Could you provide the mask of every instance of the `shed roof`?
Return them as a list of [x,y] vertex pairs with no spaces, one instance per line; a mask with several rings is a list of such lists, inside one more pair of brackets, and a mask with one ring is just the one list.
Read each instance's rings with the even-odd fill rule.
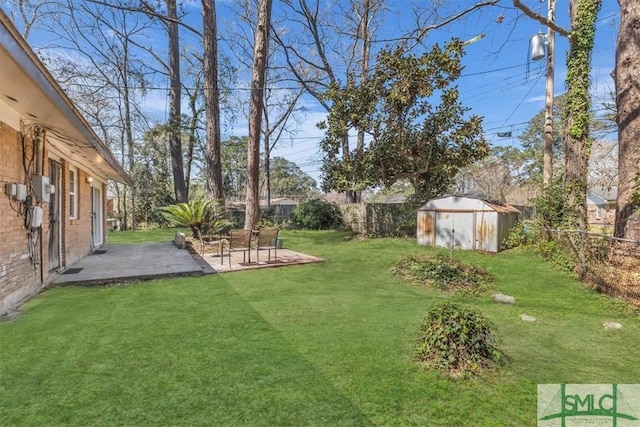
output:
[[76,107],[15,27],[6,14],[0,8],[0,62],[2,69],[0,76],[0,103],[19,113],[21,117],[47,130],[48,138],[55,140],[55,147],[60,153],[82,165],[96,175],[132,185],[131,178],[115,158],[107,146],[96,134]]
[[480,198],[469,196],[454,196],[441,197],[430,200],[418,210],[425,211],[425,210],[434,211],[458,212],[481,211],[492,211],[500,213],[519,213],[519,210],[510,205],[492,201],[488,201]]

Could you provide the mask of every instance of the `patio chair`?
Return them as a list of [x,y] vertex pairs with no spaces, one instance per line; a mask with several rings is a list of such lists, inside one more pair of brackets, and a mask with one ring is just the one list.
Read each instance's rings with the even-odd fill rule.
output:
[[257,242],[256,251],[257,261],[259,264],[259,254],[260,250],[268,250],[268,262],[271,262],[270,254],[272,249],[274,250],[274,262],[277,263],[277,242],[279,230],[276,228],[272,229],[264,229],[259,231]]
[[[229,263],[229,266],[231,266],[231,252],[236,252],[243,251],[243,263],[247,263],[247,258],[246,254],[248,253],[248,259],[249,263],[251,262],[250,255],[250,249],[252,232],[251,230],[237,229],[235,230],[231,230],[227,245],[226,244]],[[221,255],[221,264],[224,264],[224,252]]]

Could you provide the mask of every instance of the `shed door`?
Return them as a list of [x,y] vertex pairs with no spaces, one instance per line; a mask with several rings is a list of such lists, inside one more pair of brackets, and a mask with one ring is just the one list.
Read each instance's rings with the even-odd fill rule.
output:
[[474,214],[471,212],[436,212],[436,246],[449,248],[452,247],[470,250],[474,248],[473,244],[474,228]]

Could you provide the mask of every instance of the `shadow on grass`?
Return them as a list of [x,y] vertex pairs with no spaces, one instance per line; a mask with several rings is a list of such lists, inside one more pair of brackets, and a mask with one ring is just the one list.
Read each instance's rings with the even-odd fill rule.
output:
[[22,317],[15,323],[0,325],[3,354],[22,355],[18,358],[3,357],[0,361],[1,388],[12,393],[0,393],[0,416],[9,425],[107,424],[222,425],[361,425],[370,424],[359,408],[302,355],[223,279],[216,277],[188,287],[180,286],[181,282],[170,279],[127,287],[83,289],[73,288],[56,289],[28,304]]

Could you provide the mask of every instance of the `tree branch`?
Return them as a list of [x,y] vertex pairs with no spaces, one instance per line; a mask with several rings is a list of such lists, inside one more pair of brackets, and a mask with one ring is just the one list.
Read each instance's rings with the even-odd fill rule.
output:
[[555,22],[551,21],[547,18],[536,13],[530,9],[519,0],[513,0],[513,5],[524,13],[524,14],[550,28],[560,34],[568,38],[571,36],[571,32],[556,24]]
[[161,14],[155,12],[147,7],[143,8],[130,7],[126,6],[116,5],[111,3],[107,1],[95,0],[86,0],[87,2],[108,7],[120,10],[132,12],[142,13],[152,17],[158,18],[164,22],[174,22],[197,35],[197,36],[202,37],[202,32],[195,28],[183,22],[178,19],[173,19]]
[[[436,29],[443,27],[449,24],[454,21],[459,19],[468,14],[482,7],[489,6],[493,6],[497,4],[500,0],[487,0],[478,3],[458,13],[447,18],[443,21],[435,24],[430,25],[422,29],[415,37],[415,44],[406,50],[410,50],[421,42],[423,37],[430,31]],[[404,42],[402,43],[402,47],[406,46],[408,41],[414,37],[409,37],[405,38]],[[378,42],[381,40],[375,40]]]

